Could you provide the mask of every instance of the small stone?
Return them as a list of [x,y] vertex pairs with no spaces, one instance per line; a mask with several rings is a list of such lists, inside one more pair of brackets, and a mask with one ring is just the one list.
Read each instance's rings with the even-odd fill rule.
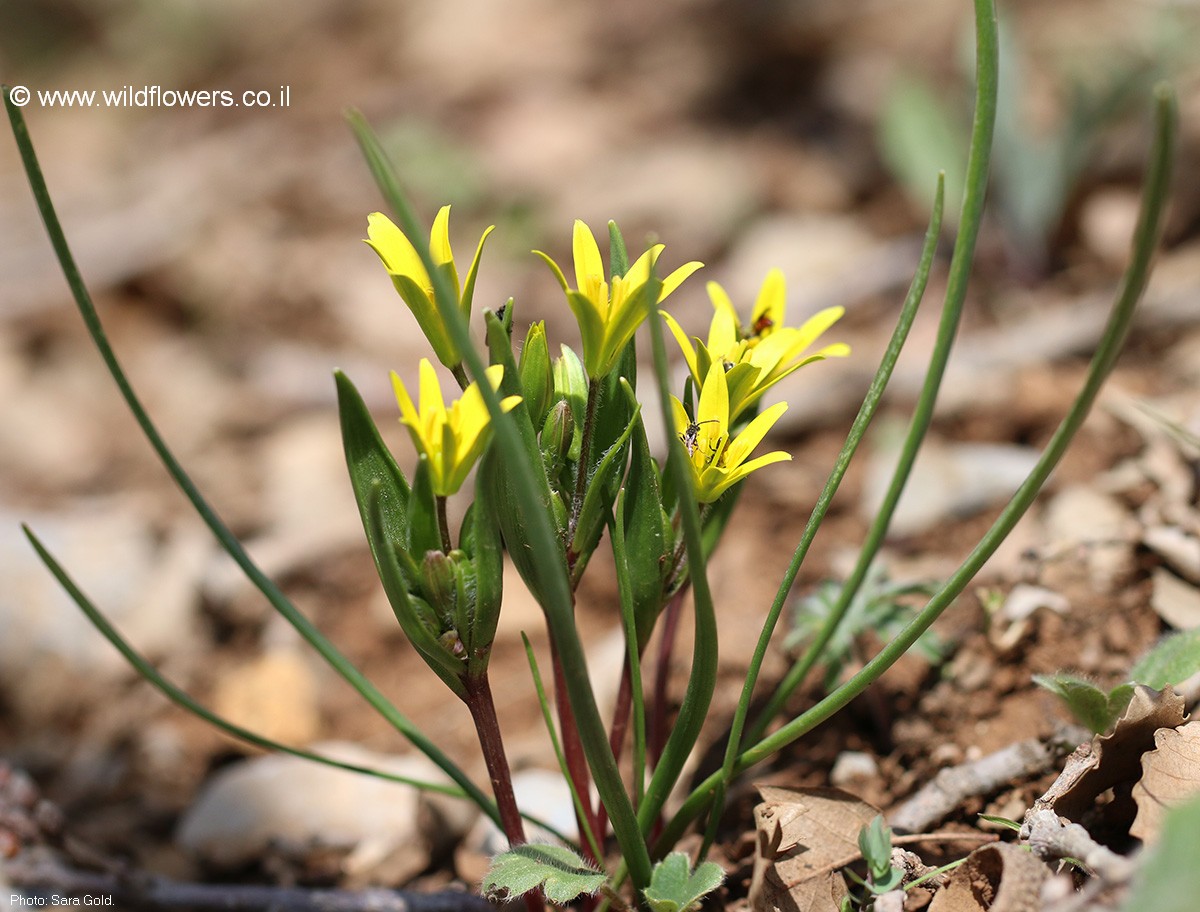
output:
[[836,759],[830,774],[830,780],[833,785],[842,788],[848,788],[858,783],[875,778],[879,775],[879,769],[875,758],[865,752],[851,751],[843,751]]
[[[264,859],[269,851],[296,863],[337,852],[341,869],[359,882],[371,878],[391,884],[404,883],[427,867],[432,857],[465,829],[463,802],[439,801],[411,786],[338,769],[288,755],[271,755],[242,761],[217,772],[182,819],[175,840],[185,850],[208,864],[229,869]],[[445,776],[423,756],[388,757],[345,742],[313,745],[312,751],[349,763],[433,782],[445,783]]]

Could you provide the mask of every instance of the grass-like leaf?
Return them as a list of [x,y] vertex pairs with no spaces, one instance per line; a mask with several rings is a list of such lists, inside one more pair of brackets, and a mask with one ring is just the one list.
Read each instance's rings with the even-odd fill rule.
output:
[[498,821],[495,805],[448,756],[443,753],[406,717],[301,613],[250,557],[244,547],[207,501],[167,445],[137,396],[113,351],[61,227],[20,108],[13,104],[7,87],[3,88],[4,102],[27,178],[50,240],[77,307],[90,336],[133,417],[163,465],[220,544],[273,608],[391,725],[452,778],[483,811]]

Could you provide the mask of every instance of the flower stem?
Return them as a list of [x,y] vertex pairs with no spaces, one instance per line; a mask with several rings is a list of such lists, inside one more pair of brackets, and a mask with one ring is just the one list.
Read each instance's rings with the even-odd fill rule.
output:
[[466,693],[464,700],[471,714],[488,771],[501,819],[502,826],[511,846],[523,844],[526,840],[522,821],[513,790],[511,774],[503,744],[494,702],[486,673],[465,678]]
[[461,390],[466,390],[470,383],[470,381],[465,371],[461,361],[450,369]]
[[452,548],[447,515],[447,497],[443,495],[437,495],[435,499],[438,525],[440,534],[443,553],[448,554],[451,552]]
[[591,444],[595,429],[596,412],[600,391],[600,381],[593,377],[589,382],[584,424],[582,430],[580,451],[574,492],[567,534],[569,567],[573,567],[577,556],[570,547],[574,539],[584,500],[588,477]]

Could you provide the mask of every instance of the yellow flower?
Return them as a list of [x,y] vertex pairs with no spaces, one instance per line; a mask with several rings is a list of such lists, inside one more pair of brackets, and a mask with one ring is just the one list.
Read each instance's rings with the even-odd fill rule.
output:
[[706,343],[690,339],[672,316],[662,313],[683,353],[694,382],[701,390],[713,364],[722,364],[727,372],[731,419],[735,421],[742,413],[756,404],[770,387],[805,365],[829,357],[849,355],[849,346],[843,343],[830,344],[807,356],[803,353],[845,312],[843,307],[827,308],[814,315],[798,328],[784,326],[786,286],[782,272],[776,268],[767,275],[757,298],[749,327],[743,326],[727,293],[717,282],[708,282],[707,289],[715,309]]
[[700,503],[713,503],[732,486],[757,469],[770,464],[791,459],[790,455],[781,451],[772,452],[746,462],[747,458],[787,408],[787,403],[778,403],[757,416],[734,438],[730,439],[730,398],[723,365],[718,362],[711,365],[700,394],[695,421],[689,418],[681,402],[672,396],[672,408],[676,431],[687,453],[696,497]]
[[[412,312],[440,362],[452,370],[461,363],[461,357],[451,339],[436,304],[432,280],[413,245],[400,228],[382,213],[376,212],[368,215],[368,238],[364,241],[375,250],[392,278],[393,284]],[[490,226],[484,231],[467,274],[465,285],[460,285],[448,234],[449,205],[440,209],[432,227],[429,246],[433,261],[448,281],[464,318],[469,320],[476,277],[484,243],[495,226]]]
[[590,379],[599,379],[611,370],[625,347],[649,312],[651,305],[662,301],[703,264],[692,261],[675,270],[663,280],[657,302],[644,300],[653,268],[665,245],[654,245],[637,259],[623,276],[612,277],[610,286],[594,234],[582,220],[575,220],[573,232],[573,254],[577,286],[572,290],[559,266],[546,253],[535,251],[551,268],[567,296],[580,328],[584,353],[584,365]]
[[[446,406],[434,367],[428,359],[420,359],[419,408],[415,407],[401,379],[393,371],[392,382],[402,415],[401,422],[407,426],[417,451],[428,458],[434,494],[447,497],[457,491],[486,446],[491,432],[488,412],[477,384],[472,382],[464,391],[460,399]],[[487,368],[486,375],[493,390],[498,389],[503,376],[503,366],[497,365]],[[521,402],[520,396],[509,396],[500,401],[505,412]]]

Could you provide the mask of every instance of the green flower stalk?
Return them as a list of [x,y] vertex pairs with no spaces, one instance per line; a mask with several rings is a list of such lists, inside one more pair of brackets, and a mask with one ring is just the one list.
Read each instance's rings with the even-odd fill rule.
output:
[[[482,454],[490,438],[490,419],[477,384],[468,385],[461,398],[447,407],[434,368],[427,358],[420,361],[419,409],[414,403],[401,379],[393,371],[392,381],[402,415],[401,422],[405,424],[419,453],[428,458],[433,491],[437,497],[446,497],[459,490],[471,469]],[[493,390],[499,388],[505,370],[502,366],[496,365],[487,369],[487,377]],[[521,396],[507,396],[502,401],[502,408],[507,412],[521,401]]]
[[825,308],[797,327],[785,327],[786,287],[783,272],[773,268],[764,280],[752,312],[749,326],[742,324],[726,291],[717,282],[708,282],[707,290],[714,307],[707,342],[690,338],[670,313],[661,312],[684,356],[694,383],[702,389],[712,364],[722,364],[727,372],[731,420],[735,422],[744,413],[755,406],[767,390],[805,365],[830,357],[844,357],[850,353],[849,345],[834,342],[806,356],[805,351],[845,313],[842,307]]
[[767,465],[792,459],[790,455],[779,450],[746,462],[747,458],[787,408],[787,403],[777,403],[753,419],[745,429],[731,439],[730,432],[731,415],[730,396],[723,365],[719,362],[711,365],[701,391],[695,419],[690,419],[679,399],[672,397],[672,408],[676,431],[687,453],[696,500],[701,503],[712,503],[733,486],[754,471]]
[[656,301],[643,301],[650,288],[651,274],[665,245],[652,245],[623,275],[608,277],[593,232],[582,220],[575,220],[573,233],[573,254],[577,287],[571,288],[561,268],[544,252],[534,251],[551,268],[566,295],[580,327],[584,352],[584,365],[589,379],[599,379],[611,371],[624,349],[649,312],[648,304],[661,302],[703,264],[693,261],[675,270],[664,279]]
[[[429,273],[408,237],[384,213],[376,212],[368,215],[368,238],[364,240],[378,255],[390,276],[397,291],[412,312],[440,362],[460,377],[462,357],[452,341],[434,300],[434,285]],[[429,248],[438,270],[444,273],[455,295],[464,318],[470,317],[475,282],[484,244],[495,226],[489,226],[481,237],[467,274],[465,284],[460,283],[449,238],[448,225],[450,205],[440,208],[431,230]]]

